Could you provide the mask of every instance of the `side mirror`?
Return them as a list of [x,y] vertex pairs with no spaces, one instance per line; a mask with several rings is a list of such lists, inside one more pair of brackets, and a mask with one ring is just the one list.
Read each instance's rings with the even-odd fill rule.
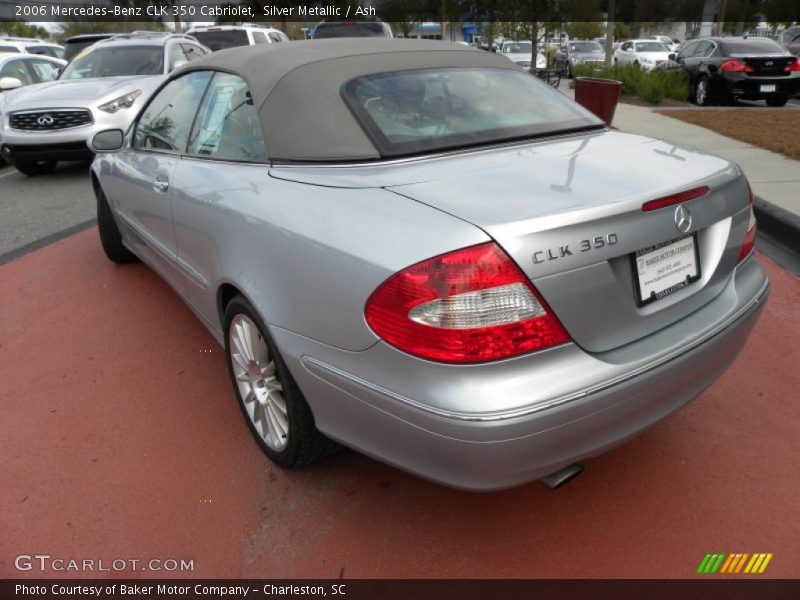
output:
[[120,129],[111,129],[98,132],[90,139],[90,148],[95,152],[100,153],[117,151],[122,148],[124,140],[124,132]]
[[176,60],[174,64],[172,69],[174,72],[174,70],[179,68],[186,64],[190,61],[184,60]]
[[675,53],[671,53],[667,56],[670,61],[677,62],[677,54]]
[[63,67],[58,66],[53,69],[53,76],[54,80],[59,78],[63,71]]
[[0,92],[9,91],[23,86],[21,79],[11,77],[2,77],[0,80]]

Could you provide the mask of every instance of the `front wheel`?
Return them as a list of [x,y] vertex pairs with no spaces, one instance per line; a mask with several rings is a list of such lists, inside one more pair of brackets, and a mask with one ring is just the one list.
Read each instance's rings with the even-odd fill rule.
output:
[[95,183],[95,192],[97,203],[97,215],[98,229],[103,249],[108,259],[116,263],[121,264],[137,262],[138,258],[129,250],[123,244],[122,237],[106,197],[99,185],[99,183]]
[[694,96],[695,102],[698,106],[708,106],[711,102],[709,80],[705,77],[700,77],[695,84],[695,92]]
[[338,448],[337,444],[327,438],[317,430],[310,408],[268,334],[266,327],[250,304],[241,296],[237,296],[226,306],[224,318],[225,332],[225,348],[229,374],[242,411],[251,432],[264,453],[280,467],[294,468],[304,466],[322,458]]
[[28,176],[37,176],[47,174],[53,171],[56,167],[58,161],[48,160],[50,161],[41,160],[37,161],[14,161],[13,164],[18,171]]
[[788,101],[788,96],[780,96],[778,97],[766,98],[766,102],[767,106],[772,107],[782,107],[786,105]]

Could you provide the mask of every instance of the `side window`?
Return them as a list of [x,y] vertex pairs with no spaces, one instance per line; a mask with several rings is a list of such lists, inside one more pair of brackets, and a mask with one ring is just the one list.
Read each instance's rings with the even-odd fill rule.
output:
[[23,85],[29,85],[35,82],[23,59],[8,61],[0,72],[0,77],[12,77],[20,80]]
[[632,49],[631,48],[632,44],[630,42],[626,42],[622,47],[621,49],[624,51],[628,51]]
[[16,46],[12,46],[0,45],[0,52],[7,53],[20,53],[20,51]]
[[711,43],[707,41],[702,41],[694,48],[691,57],[705,57],[711,45]]
[[269,43],[264,33],[259,31],[253,31],[252,34],[253,40],[255,44],[264,44]]
[[47,82],[55,79],[58,67],[56,63],[39,59],[29,60],[28,62],[34,73],[35,79],[39,82]]
[[171,71],[175,68],[178,61],[188,61],[187,57],[182,48],[180,44],[174,44],[171,48],[169,52],[169,70]]
[[206,54],[200,47],[190,44],[181,44],[186,57],[190,62],[204,57]]
[[212,80],[199,111],[189,144],[188,154],[219,159],[257,161],[266,160],[266,152],[258,116],[245,81],[237,76],[225,73],[217,73]]
[[276,33],[274,32],[270,32],[269,35],[270,40],[274,43],[282,43],[283,41],[280,36]]
[[133,147],[139,149],[149,149],[180,153],[184,153],[193,119],[212,73],[208,71],[190,73],[172,81],[163,88],[149,103],[137,123],[133,139]]

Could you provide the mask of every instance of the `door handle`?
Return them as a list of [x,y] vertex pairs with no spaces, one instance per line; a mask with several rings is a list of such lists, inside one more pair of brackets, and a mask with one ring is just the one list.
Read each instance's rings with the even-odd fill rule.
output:
[[154,179],[152,183],[153,187],[157,192],[164,193],[168,192],[169,186],[169,181],[165,179],[159,178]]

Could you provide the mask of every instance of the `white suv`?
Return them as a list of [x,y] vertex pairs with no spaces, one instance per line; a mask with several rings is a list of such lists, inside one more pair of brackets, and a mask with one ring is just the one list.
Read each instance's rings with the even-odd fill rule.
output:
[[214,51],[220,50],[232,47],[262,44],[290,42],[290,39],[282,31],[269,27],[253,24],[243,24],[239,25],[222,25],[195,27],[190,28],[186,33],[196,38],[204,45]]
[[87,160],[94,157],[86,143],[95,132],[107,129],[126,129],[142,105],[170,72],[185,63],[206,56],[210,51],[186,35],[152,32],[116,35],[86,48],[67,65],[57,80],[26,86],[0,94],[0,155],[25,175],[38,175],[52,171],[59,160]]

